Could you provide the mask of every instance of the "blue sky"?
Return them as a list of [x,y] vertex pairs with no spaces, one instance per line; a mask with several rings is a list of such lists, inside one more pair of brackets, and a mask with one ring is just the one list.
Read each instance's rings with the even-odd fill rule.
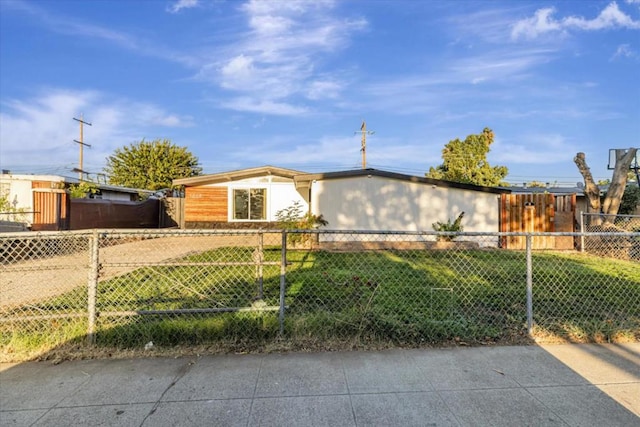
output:
[[270,164],[313,172],[358,168],[361,164],[359,128],[364,119],[374,134],[367,138],[367,166],[419,175],[441,162],[441,150],[448,141],[492,128],[497,138],[488,157],[491,164],[509,167],[508,182],[540,181],[574,184],[582,179],[572,159],[579,150],[584,152],[596,180],[612,177],[607,168],[608,149],[640,146],[640,0],[531,2],[523,1],[316,0],[312,1],[134,0],[0,0],[0,167],[16,173],[51,173],[74,176],[71,170],[78,166],[78,123],[72,119],[81,115],[93,125],[85,128],[84,171],[99,172],[114,149],[142,140],[167,138],[197,155],[206,173]]

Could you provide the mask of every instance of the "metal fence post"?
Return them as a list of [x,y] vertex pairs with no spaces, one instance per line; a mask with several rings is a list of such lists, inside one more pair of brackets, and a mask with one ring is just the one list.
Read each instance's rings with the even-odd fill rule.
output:
[[283,230],[282,233],[281,252],[280,281],[280,307],[279,312],[280,334],[282,336],[284,332],[285,304],[286,272],[286,266],[287,258],[286,254],[287,248],[287,234],[286,230]]
[[256,278],[258,286],[258,296],[261,301],[264,297],[264,289],[263,291],[264,283],[263,273],[264,251],[264,234],[259,232],[258,237],[258,246],[254,254],[254,259],[256,263]]
[[88,326],[87,337],[89,345],[95,344],[96,305],[97,288],[99,273],[99,236],[96,229],[93,234],[89,239],[90,257],[90,267],[88,275]]
[[[583,233],[584,233],[585,230],[584,225],[584,218],[585,216],[583,211],[580,211],[580,232]],[[580,252],[584,252],[584,234],[581,234],[580,238],[581,240],[580,248]]]
[[527,233],[526,238],[526,292],[527,320],[527,330],[530,337],[533,331],[533,304],[532,287],[533,283],[532,276],[532,235]]

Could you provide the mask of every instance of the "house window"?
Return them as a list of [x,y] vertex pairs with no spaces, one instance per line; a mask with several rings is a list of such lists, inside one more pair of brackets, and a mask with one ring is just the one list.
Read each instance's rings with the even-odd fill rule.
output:
[[266,220],[266,189],[262,188],[254,188],[250,189],[233,189],[233,220]]

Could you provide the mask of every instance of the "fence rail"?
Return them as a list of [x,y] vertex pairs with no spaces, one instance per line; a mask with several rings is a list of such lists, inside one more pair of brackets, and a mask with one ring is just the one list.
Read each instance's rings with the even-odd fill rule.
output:
[[[163,346],[202,344],[249,346],[284,340],[292,345],[334,347],[386,343],[411,346],[451,340],[480,341],[505,341],[553,336],[576,340],[640,340],[640,232],[525,233],[464,233],[304,230],[95,230],[78,232],[0,233],[0,349],[4,354],[26,352],[34,347],[49,348],[67,343],[128,348],[143,346],[150,341]],[[576,250],[557,251],[532,249],[535,237],[551,235],[586,242]],[[501,249],[501,242],[512,235],[526,239],[525,250]]]

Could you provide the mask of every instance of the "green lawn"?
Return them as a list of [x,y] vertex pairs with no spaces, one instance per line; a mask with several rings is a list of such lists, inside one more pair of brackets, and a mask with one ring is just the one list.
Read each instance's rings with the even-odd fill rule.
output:
[[[279,307],[280,266],[264,265],[261,291],[255,266],[224,265],[212,266],[201,265],[145,267],[100,283],[97,298],[97,345],[123,348],[138,348],[151,340],[158,346],[211,344],[236,349],[256,349],[278,340],[287,342],[290,348],[398,345],[409,346],[456,341],[472,342],[521,342],[526,336],[526,261],[524,252],[500,250],[400,251],[387,250],[354,253],[289,251],[286,279],[286,312],[283,338],[279,336],[278,311],[252,311],[172,315],[116,316],[108,312],[186,309]],[[640,268],[637,262],[605,259],[586,255],[539,252],[533,254],[533,305],[536,334],[583,341],[592,340],[640,339]],[[30,348],[82,342],[87,322],[85,317],[23,322],[21,327],[7,323],[1,324],[0,350],[17,353]],[[77,290],[30,308],[30,312],[82,313],[86,311],[86,288]],[[179,260],[194,263],[253,261],[253,248],[221,248]],[[280,261],[280,248],[265,248],[264,261]]]

